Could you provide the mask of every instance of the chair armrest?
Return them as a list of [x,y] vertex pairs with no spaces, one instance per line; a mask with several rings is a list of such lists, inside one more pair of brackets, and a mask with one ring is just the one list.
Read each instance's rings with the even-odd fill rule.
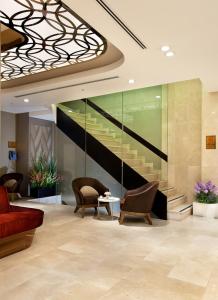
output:
[[10,211],[13,212],[26,212],[31,211],[33,212],[38,211],[43,212],[44,215],[44,212],[38,209],[34,208],[22,207],[20,206],[10,205]]
[[110,190],[106,187],[100,182],[98,182],[98,187],[96,188],[99,194],[100,195],[104,196],[104,193],[109,191]]

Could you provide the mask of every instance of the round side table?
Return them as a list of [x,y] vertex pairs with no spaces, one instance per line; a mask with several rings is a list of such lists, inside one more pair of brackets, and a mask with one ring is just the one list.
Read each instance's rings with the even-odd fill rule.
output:
[[100,196],[99,198],[98,196],[98,219],[100,219],[99,210],[100,206],[100,202],[105,202],[109,203],[111,210],[111,219],[114,220],[113,211],[113,205],[115,202],[119,202],[120,200],[120,198],[116,197],[108,196],[110,197],[104,197]]

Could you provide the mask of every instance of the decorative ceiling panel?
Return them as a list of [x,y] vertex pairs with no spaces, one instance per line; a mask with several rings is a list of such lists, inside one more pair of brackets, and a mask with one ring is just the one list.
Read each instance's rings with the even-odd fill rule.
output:
[[8,0],[1,3],[0,19],[3,24],[20,33],[25,37],[25,42],[22,44],[1,54],[1,80],[5,81],[18,78],[29,75],[86,61],[91,60],[96,58],[105,52],[107,45],[106,40],[60,0]]

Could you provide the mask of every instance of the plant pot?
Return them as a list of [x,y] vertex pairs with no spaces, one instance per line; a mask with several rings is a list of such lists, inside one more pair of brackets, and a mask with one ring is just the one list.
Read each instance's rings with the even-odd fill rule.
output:
[[56,195],[56,186],[54,186],[52,187],[36,188],[32,188],[30,189],[30,193],[31,197],[36,198],[40,198],[52,196]]
[[193,215],[198,216],[204,217],[212,219],[214,218],[218,218],[218,203],[212,204],[201,203],[197,202],[193,202]]

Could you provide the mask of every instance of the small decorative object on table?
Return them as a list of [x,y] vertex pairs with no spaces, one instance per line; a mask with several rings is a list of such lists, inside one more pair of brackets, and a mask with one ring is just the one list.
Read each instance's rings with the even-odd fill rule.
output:
[[120,200],[120,198],[116,197],[112,197],[110,192],[106,192],[104,193],[105,197],[99,196],[98,199],[98,218],[100,219],[99,211],[100,203],[101,202],[105,202],[110,204],[111,208],[111,220],[112,220],[116,219],[113,214],[113,205],[115,202],[119,202]]
[[111,192],[105,192],[104,194],[107,199],[111,196]]
[[56,188],[57,184],[61,181],[61,177],[57,174],[57,169],[56,162],[53,158],[47,159],[47,157],[43,154],[41,154],[38,159],[37,159],[33,161],[33,165],[30,171],[30,186],[31,190],[30,192],[32,197],[37,198],[52,196],[56,195]]
[[217,186],[210,181],[209,181],[205,183],[201,182],[197,182],[195,186],[196,199],[197,200],[193,202],[193,214],[197,216],[203,216],[209,218],[218,218],[218,190]]

